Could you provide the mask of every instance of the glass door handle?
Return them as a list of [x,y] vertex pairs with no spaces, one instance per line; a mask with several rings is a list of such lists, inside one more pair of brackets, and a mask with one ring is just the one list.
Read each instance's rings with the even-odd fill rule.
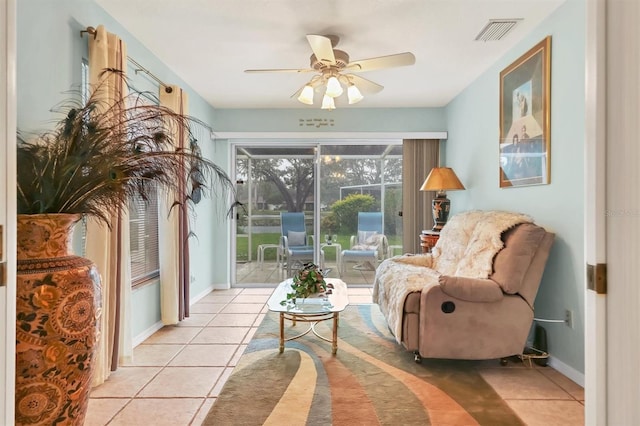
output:
[[6,262],[2,261],[4,262],[0,262],[0,287],[2,287],[6,286],[7,280],[7,270]]
[[6,286],[7,276],[7,270],[6,272],[7,265],[4,259],[4,236],[3,232],[4,228],[3,225],[0,225],[0,287]]

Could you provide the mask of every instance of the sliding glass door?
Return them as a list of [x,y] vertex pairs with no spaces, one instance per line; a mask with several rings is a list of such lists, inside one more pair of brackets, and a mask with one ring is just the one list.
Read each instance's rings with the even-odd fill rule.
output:
[[325,261],[336,268],[335,276],[339,277],[349,285],[372,285],[375,269],[378,263],[393,254],[393,250],[401,246],[401,219],[400,215],[402,199],[402,146],[398,144],[371,145],[357,145],[346,143],[321,144],[320,151],[320,228],[323,239],[322,250],[325,256]]
[[[340,277],[350,285],[372,285],[376,264],[401,248],[402,233],[400,212],[402,201],[402,153],[401,142],[383,142],[318,141],[294,143],[235,143],[235,173],[240,204],[236,209],[234,228],[234,245],[233,286],[276,284],[290,276],[305,262],[314,261],[328,271],[330,277]],[[380,229],[375,233],[383,236],[374,241],[376,256],[369,262],[351,262],[347,252],[346,263],[341,254],[373,241],[358,241],[358,215],[362,212],[378,212],[374,217],[380,220]]]
[[236,147],[236,177],[238,198],[242,205],[236,208],[235,285],[273,283],[279,283],[306,262],[318,262],[317,246],[314,241],[315,184],[316,144],[301,145],[249,145]]

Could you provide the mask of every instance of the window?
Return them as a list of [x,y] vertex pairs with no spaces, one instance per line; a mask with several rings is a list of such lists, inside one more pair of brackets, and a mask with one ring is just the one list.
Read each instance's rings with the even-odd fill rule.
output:
[[[131,283],[134,287],[159,277],[159,262],[158,211],[159,207],[157,186],[154,182],[150,184],[148,196],[146,200],[139,195],[135,195],[129,202],[130,259],[131,273]],[[153,99],[148,93],[138,90],[132,86],[129,90],[141,95],[136,97],[134,102],[139,105],[157,103],[157,99]],[[135,136],[136,129],[134,125],[130,130],[131,137]]]
[[132,285],[135,286],[143,283],[146,281],[159,277],[159,251],[158,228],[158,201],[156,188],[154,187],[149,196],[148,202],[136,195],[129,203],[129,211],[131,270]]

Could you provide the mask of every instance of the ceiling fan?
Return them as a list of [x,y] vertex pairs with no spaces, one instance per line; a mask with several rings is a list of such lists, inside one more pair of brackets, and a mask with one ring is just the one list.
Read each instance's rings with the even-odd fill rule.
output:
[[244,70],[248,73],[297,73],[318,72],[310,81],[291,96],[298,96],[299,101],[309,105],[313,104],[314,91],[324,92],[321,109],[335,109],[334,99],[344,93],[343,86],[347,88],[348,104],[355,104],[363,99],[362,91],[370,93],[376,93],[382,90],[383,86],[352,73],[371,71],[386,68],[411,65],[415,64],[415,56],[409,52],[395,54],[359,60],[350,62],[349,56],[346,52],[334,48],[339,42],[339,37],[334,35],[306,35],[307,39],[313,52],[310,58],[310,68],[302,69],[254,69]]

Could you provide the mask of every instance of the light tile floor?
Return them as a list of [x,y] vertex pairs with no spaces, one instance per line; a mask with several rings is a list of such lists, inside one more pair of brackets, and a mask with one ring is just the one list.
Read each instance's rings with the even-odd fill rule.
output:
[[[135,348],[133,364],[120,367],[106,382],[92,391],[86,425],[161,426],[200,425],[225,383],[267,311],[265,304],[274,288],[236,288],[228,290],[212,292],[194,305],[190,317],[176,326],[165,327]],[[478,369],[487,381],[527,425],[584,425],[584,393],[581,387],[551,368],[535,366],[531,368],[517,362],[510,362],[505,368],[494,361],[478,362]],[[371,287],[349,288],[350,304],[371,303]]]

